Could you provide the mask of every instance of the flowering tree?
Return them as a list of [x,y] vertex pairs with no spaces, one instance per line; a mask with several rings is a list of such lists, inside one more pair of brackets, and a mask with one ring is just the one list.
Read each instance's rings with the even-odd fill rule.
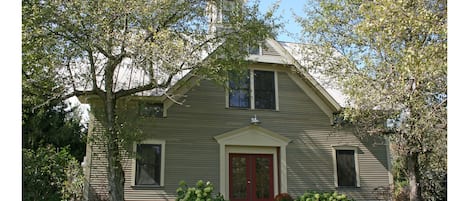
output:
[[[403,161],[402,169],[410,187],[410,200],[442,200],[446,195],[446,173],[447,133],[446,129],[447,101],[447,5],[445,0],[422,0],[400,1],[389,0],[377,1],[353,0],[321,0],[308,2],[307,17],[299,20],[302,24],[307,42],[320,46],[321,50],[313,46],[307,51],[313,51],[310,69],[320,71],[339,83],[342,90],[349,98],[349,105],[344,112],[344,118],[357,125],[361,133],[385,135],[390,138],[395,157]],[[389,126],[384,126],[386,121]]]
[[[272,35],[271,14],[261,15],[258,10],[258,3],[248,4],[235,3],[227,9],[218,9],[229,7],[220,0],[190,0],[186,1],[168,0],[138,1],[74,1],[57,0],[51,1],[23,0],[23,47],[28,47],[23,49],[24,69],[29,69],[33,66],[38,66],[39,71],[54,73],[56,79],[60,80],[60,92],[49,100],[64,99],[72,96],[89,95],[96,95],[104,105],[103,111],[108,168],[108,179],[111,201],[123,200],[124,175],[120,161],[119,143],[125,141],[118,131],[116,109],[117,99],[143,92],[153,94],[166,91],[176,80],[189,71],[217,80],[223,80],[227,70],[239,67],[246,55],[249,46],[256,45],[266,37]],[[28,73],[38,73],[32,70]],[[218,17],[223,13],[223,18]]]

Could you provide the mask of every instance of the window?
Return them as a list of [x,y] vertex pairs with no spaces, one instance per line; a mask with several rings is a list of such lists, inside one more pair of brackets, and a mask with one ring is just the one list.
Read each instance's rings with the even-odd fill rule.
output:
[[357,148],[354,147],[350,148],[335,148],[335,169],[336,187],[359,187],[359,183],[357,155]]
[[276,87],[276,73],[272,71],[250,70],[243,73],[237,74],[234,73],[230,74],[229,88],[228,99],[228,107],[240,108],[261,109],[278,109]]
[[261,49],[259,45],[255,45],[253,46],[249,46],[248,50],[249,54],[254,55],[261,55]]
[[134,151],[135,149],[136,153],[134,177],[133,176],[135,186],[155,186],[153,187],[163,186],[164,160],[164,141],[150,140],[152,141],[145,141],[145,143],[135,144]]
[[233,73],[230,75],[229,88],[230,88],[229,95],[229,106],[231,107],[246,108],[250,108],[250,76],[248,71],[246,71],[242,73],[237,75]]
[[274,72],[270,71],[254,71],[254,86],[255,104],[255,108],[258,109],[275,109],[275,89]]
[[162,118],[164,115],[164,107],[163,103],[148,103],[142,102],[144,103],[140,103],[139,112],[140,115],[146,117],[155,117]]

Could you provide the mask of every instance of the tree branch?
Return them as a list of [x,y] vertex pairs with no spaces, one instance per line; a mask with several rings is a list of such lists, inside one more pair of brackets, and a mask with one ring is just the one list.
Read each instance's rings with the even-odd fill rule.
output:
[[158,84],[155,82],[151,82],[145,85],[125,90],[122,89],[115,93],[115,95],[116,99],[122,97],[128,96],[136,93],[145,91],[157,88],[165,88],[169,86],[174,76],[174,74],[171,74],[166,82],[162,84]]

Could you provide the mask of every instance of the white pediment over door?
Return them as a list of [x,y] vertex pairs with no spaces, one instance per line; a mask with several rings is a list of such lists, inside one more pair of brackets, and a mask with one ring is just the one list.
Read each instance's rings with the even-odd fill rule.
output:
[[214,137],[219,144],[228,145],[253,146],[259,146],[280,147],[285,147],[291,140],[283,136],[266,129],[259,126],[253,125],[234,130],[228,132]]
[[277,155],[276,149],[279,149],[278,160],[280,160],[279,167],[274,163],[274,169],[280,169],[279,172],[274,174],[275,186],[279,186],[277,180],[280,180],[280,189],[275,188],[276,193],[287,192],[287,180],[286,147],[291,140],[281,135],[256,125],[251,125],[249,126],[234,130],[215,136],[214,139],[220,144],[220,193],[229,198],[229,173],[228,168],[229,166],[228,161],[230,150],[234,151],[230,148],[236,147],[239,153],[240,149],[244,153],[268,149],[273,150],[273,156]]

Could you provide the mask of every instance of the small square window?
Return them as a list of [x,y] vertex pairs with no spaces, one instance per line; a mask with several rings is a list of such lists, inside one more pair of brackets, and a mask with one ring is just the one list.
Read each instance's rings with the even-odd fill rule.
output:
[[164,114],[164,107],[163,103],[141,103],[140,105],[139,112],[141,116],[148,117],[155,117],[162,118]]
[[254,45],[256,46],[250,46],[248,50],[249,50],[249,54],[254,55],[260,55],[260,46],[258,45]]

